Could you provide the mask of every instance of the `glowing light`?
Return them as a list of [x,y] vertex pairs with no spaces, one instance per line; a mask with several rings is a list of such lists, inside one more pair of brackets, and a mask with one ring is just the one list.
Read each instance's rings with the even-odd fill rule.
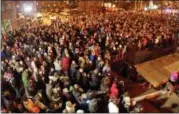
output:
[[152,9],[157,9],[159,7],[157,5],[153,5]]
[[42,17],[42,14],[40,12],[35,15],[38,17]]
[[149,3],[149,7],[152,7],[153,5],[153,1],[151,0]]
[[56,18],[56,16],[50,16],[50,19],[55,20]]
[[174,9],[170,9],[166,8],[164,11],[166,12],[164,13],[171,13],[176,14],[174,13],[179,13],[179,10]]
[[146,7],[143,9],[146,11],[149,9]]
[[104,6],[107,7],[107,3],[104,3]]
[[109,9],[112,5],[111,3],[108,3],[108,4]]
[[153,0],[152,2],[151,0],[148,7],[145,6],[144,10],[146,11],[149,10],[153,10],[158,9],[158,6],[153,4]]
[[25,18],[23,14],[19,13],[19,17],[20,19],[24,19]]
[[111,6],[114,8],[117,6],[114,4]]
[[104,3],[104,6],[108,8],[111,8],[113,5],[110,3]]
[[170,12],[170,9],[165,9],[165,12],[168,13]]
[[24,10],[26,13],[30,13],[32,10],[32,5],[26,4],[23,5]]

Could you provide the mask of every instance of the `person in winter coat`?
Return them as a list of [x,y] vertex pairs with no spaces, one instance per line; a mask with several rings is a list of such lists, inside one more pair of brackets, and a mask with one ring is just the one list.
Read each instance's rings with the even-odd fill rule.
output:
[[110,99],[117,98],[119,93],[119,90],[118,90],[116,82],[113,82],[113,83],[110,90]]
[[28,69],[25,69],[22,74],[22,79],[24,86],[25,92],[27,97],[29,98],[30,96],[28,89],[29,83],[29,78]]
[[76,61],[72,61],[72,64],[71,64],[69,76],[72,80],[73,81],[75,81],[75,75],[77,71],[77,66],[75,62]]
[[61,68],[61,60],[60,62],[57,58],[54,62],[55,71],[59,74],[60,74]]
[[131,99],[128,94],[124,94],[123,97],[122,101],[121,101],[123,105],[126,110],[126,112],[130,112],[131,103]]
[[89,81],[88,74],[87,73],[83,73],[82,77],[81,86],[85,92],[89,89]]
[[76,78],[76,83],[79,84],[81,84],[81,81],[83,73],[83,69],[81,67],[78,71],[77,69],[76,76],[75,80]]
[[117,104],[117,99],[112,99],[114,100],[110,100],[108,106],[109,113],[119,113],[119,107],[117,106],[118,102]]
[[47,85],[46,83],[46,94],[49,100],[52,101],[52,94],[53,90],[52,92],[53,86],[52,87],[52,83],[51,79]]
[[94,98],[90,100],[88,104],[88,109],[90,113],[97,113],[98,111],[98,107],[99,109],[98,104],[98,99]]
[[72,93],[75,98],[77,102],[79,98],[83,92],[83,89],[77,84],[75,84],[73,89],[72,92]]
[[73,104],[69,101],[67,101],[66,104],[66,108],[65,108],[68,114],[69,113],[75,113],[76,108],[75,110],[75,108],[76,104]]
[[98,73],[99,73],[97,69],[95,69],[92,74],[91,79],[90,85],[95,89],[97,89],[99,87],[100,83],[100,81],[98,77]]
[[102,70],[104,75],[108,75],[106,74],[110,73],[111,69],[109,64],[107,60]]
[[62,99],[66,101],[70,101],[73,100],[73,96],[72,93],[67,89],[69,88],[64,88],[62,92],[62,96],[63,98]]
[[61,61],[62,69],[63,71],[67,71],[69,69],[70,65],[70,59],[68,53],[66,56],[65,54],[65,58],[64,56]]

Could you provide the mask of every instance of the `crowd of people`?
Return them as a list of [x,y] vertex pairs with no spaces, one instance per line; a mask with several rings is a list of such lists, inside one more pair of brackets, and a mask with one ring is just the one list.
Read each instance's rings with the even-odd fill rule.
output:
[[2,102],[1,106],[2,112],[32,112],[30,113],[47,112],[80,113],[87,112],[93,113],[98,112],[128,112],[132,111],[130,97],[125,88],[124,82],[111,75],[111,63],[119,60],[123,60],[128,48],[136,44],[139,50],[157,46],[164,47],[168,46],[175,38],[175,33],[179,27],[176,23],[176,18],[169,18],[165,17],[161,18],[158,14],[142,12],[138,13],[130,11],[120,11],[122,12],[108,13],[99,13],[73,17],[67,22],[63,22],[59,20],[54,21],[51,25],[34,24],[32,23],[24,26],[16,30],[11,31],[3,36],[1,55],[1,75]]

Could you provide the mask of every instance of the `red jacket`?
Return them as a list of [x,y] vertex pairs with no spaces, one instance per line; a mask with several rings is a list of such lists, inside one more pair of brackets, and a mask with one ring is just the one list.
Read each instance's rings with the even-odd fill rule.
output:
[[62,64],[61,62],[62,66],[62,70],[64,71],[67,71],[70,66],[70,59],[66,57],[65,57],[63,58],[62,59]]
[[111,88],[110,91],[110,99],[117,97],[119,93],[119,91],[117,87],[117,84],[115,83],[113,83]]

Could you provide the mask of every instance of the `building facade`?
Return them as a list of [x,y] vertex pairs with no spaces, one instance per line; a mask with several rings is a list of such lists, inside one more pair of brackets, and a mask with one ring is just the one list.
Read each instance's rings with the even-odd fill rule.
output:
[[17,24],[18,26],[17,21],[17,17],[16,6],[16,2],[14,1],[4,1],[2,0],[1,3],[2,3],[1,7],[2,5],[1,10],[2,22],[8,22],[10,25],[9,29],[13,29],[17,28]]

